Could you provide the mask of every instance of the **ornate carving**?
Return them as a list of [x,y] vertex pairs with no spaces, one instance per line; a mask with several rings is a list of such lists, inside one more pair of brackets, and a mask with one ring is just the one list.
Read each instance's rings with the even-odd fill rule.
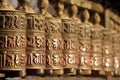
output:
[[92,65],[92,69],[95,70],[102,70],[103,68],[102,69],[103,63],[103,58],[102,54],[98,53],[100,54],[95,53],[97,54],[92,53],[94,54],[91,56]]
[[89,28],[92,24],[89,22],[90,16],[90,15],[87,9],[86,9],[84,10],[83,10],[81,18],[82,18],[83,23],[90,25],[89,26]]
[[119,75],[120,69],[120,53],[119,55],[120,51],[120,44],[119,46],[120,42],[120,34],[119,33],[115,33],[112,35],[113,39],[113,46],[114,60],[114,71],[115,75]]
[[112,30],[106,29],[104,29],[103,32],[103,56],[104,54],[103,59],[103,68],[104,68],[106,72],[110,72],[113,71],[114,65],[114,60],[113,55],[114,57],[113,52],[113,42],[112,38],[113,34]]
[[65,39],[64,42],[64,49],[66,50],[70,50],[70,49],[74,50],[78,50],[78,44],[76,39],[76,41],[72,39],[73,40]]
[[79,64],[78,60],[79,58],[77,53],[76,55],[74,51],[72,52],[71,50],[71,53],[66,51],[66,52],[63,53],[65,54],[64,57],[65,55],[64,59],[65,63],[64,68],[69,68],[67,69],[72,68],[78,68],[78,64]]
[[69,35],[68,36],[73,34],[75,37],[77,34],[77,26],[79,25],[79,21],[78,20],[74,20],[74,23],[72,19],[63,19],[63,23],[62,23],[64,27],[63,26],[64,30],[63,28],[63,33],[67,35],[65,36]]
[[104,62],[103,66],[106,72],[109,71],[107,72],[112,71],[113,71],[114,67],[114,60],[113,56],[109,55],[105,55],[103,58],[103,62],[104,60],[103,64]]
[[23,70],[24,67],[25,69],[26,63],[26,55],[21,51],[19,52],[11,51],[7,50],[9,51],[4,51],[3,53],[3,50],[1,54],[0,55],[0,60],[2,60],[2,62],[0,64],[0,69],[3,70]]
[[61,29],[62,25],[61,27],[61,20],[60,19],[50,18],[48,19],[46,19],[46,24],[45,22],[46,26],[46,39],[47,37],[46,44],[47,58],[47,69],[54,69],[52,70],[57,69],[62,69],[63,67],[63,56],[62,52],[63,48],[63,41],[61,31],[62,27]]
[[[25,70],[26,62],[26,56],[25,52],[26,44],[26,20],[25,13],[23,12],[18,11],[14,11],[13,9],[8,10],[4,9],[6,10],[0,10],[0,18],[2,21],[0,23],[0,32],[1,30],[0,37],[0,53],[1,51],[0,56],[1,56],[0,58],[1,62],[0,65],[0,70],[9,71],[9,70],[12,71],[21,71]],[[6,7],[5,7],[6,9],[9,5],[6,3],[5,2]],[[6,0],[2,0],[4,1]]]
[[27,69],[44,69],[46,65],[45,62],[46,64],[46,57],[45,52],[46,42],[45,33],[44,29],[45,31],[44,23],[44,19],[43,15],[35,13],[34,12],[32,8],[30,6],[30,0],[22,0],[24,1],[18,0],[19,1],[19,5],[18,5],[17,9],[25,11],[27,14],[27,35],[26,33],[27,37],[27,49],[26,47],[27,55],[27,66],[26,64]]
[[[78,56],[77,52],[78,50],[78,46],[77,31],[77,26],[79,25],[78,20],[74,20],[74,21],[70,19],[63,19],[63,25],[64,29],[63,33],[64,43],[64,48],[65,58],[65,62],[67,62],[64,67],[67,68],[77,68],[78,67],[78,63],[76,63],[76,61],[79,59],[74,57]],[[75,63],[74,64],[70,64],[67,60],[69,60],[69,57],[72,57],[70,59],[73,61],[75,59]],[[68,56],[71,55],[73,56]],[[72,51],[72,55],[71,53]]]
[[[85,71],[89,71],[90,72],[91,70],[91,57],[90,59],[91,55],[90,56],[91,52],[91,46],[90,41],[91,33],[90,28],[92,25],[89,21],[89,16],[90,16],[88,11],[86,10],[85,9],[82,13],[83,16],[82,17],[83,24],[82,22],[78,27],[78,33],[79,47],[79,54],[80,58],[79,61],[80,61],[79,65],[79,69],[84,70]],[[84,74],[84,73],[82,70],[81,74]],[[90,73],[86,72],[85,74],[90,74]]]
[[61,35],[62,27],[59,26],[63,26],[61,24],[61,20],[56,18],[48,18],[50,19],[46,19],[45,26],[46,24],[46,32],[47,34],[56,35],[54,34],[58,35]]
[[53,52],[55,51],[51,52],[48,52],[47,59],[47,69],[63,69],[63,64],[64,64],[62,52],[60,51]]
[[45,41],[45,39],[46,41],[45,36],[38,36],[32,35],[28,35],[27,38],[27,49],[33,48],[38,49],[45,50],[45,43],[46,45]]
[[4,31],[8,30],[6,31],[11,30],[17,31],[15,30],[19,31],[17,30],[22,30],[26,29],[26,20],[25,13],[18,11],[12,11],[14,12],[10,11],[12,12],[8,11],[0,11],[0,20],[1,18],[0,27],[1,25],[0,30],[1,28],[3,32],[4,29]]
[[39,31],[44,32],[44,17],[42,15],[38,14],[34,14],[36,13],[32,14],[27,14],[27,32],[34,31]]
[[47,39],[46,45],[47,43],[47,49],[50,50],[59,50],[63,49],[63,42],[62,38],[50,38],[52,39]]
[[93,18],[93,22],[95,24],[90,28],[91,32],[91,51],[92,55],[91,53],[92,68],[94,70],[102,70],[102,62],[103,64],[102,57],[103,57],[102,54],[102,41],[103,35],[102,34],[103,26],[100,25],[100,19],[101,21],[99,14],[97,13],[95,13],[92,18]]
[[15,48],[13,49],[17,48],[15,49],[20,48],[25,48],[26,44],[26,37],[21,35],[20,36],[10,35],[4,35],[0,36],[0,42],[1,46],[0,47],[3,48],[7,48],[5,49],[10,48]]
[[[65,71],[65,74],[70,75],[75,75],[76,73],[76,68],[78,68],[79,61],[78,63],[79,59],[78,50],[78,46],[79,48],[78,41],[77,30],[80,23],[80,21],[77,17],[76,19],[77,11],[77,7],[76,5],[72,5],[71,10],[72,13],[70,18],[65,17],[64,19],[62,15],[61,14],[63,28],[63,32],[64,46],[64,50],[63,52],[65,57],[64,58],[65,63],[64,67]],[[61,4],[62,2],[62,0],[61,0]],[[75,10],[72,9],[74,8]],[[62,4],[61,5],[62,7]]]
[[[32,53],[27,54],[27,69],[32,69],[30,68],[35,69],[41,69],[39,68],[45,69],[46,63],[46,57],[45,53],[44,55],[45,51],[35,51]],[[28,50],[28,52],[29,52],[29,51]]]
[[89,54],[91,47],[90,43],[86,41],[79,40],[79,50],[80,54]]
[[91,68],[91,64],[90,55],[80,55],[80,58],[79,62],[80,60],[79,64],[79,68],[83,70],[90,69]]
[[[45,65],[46,61],[45,49],[46,45],[46,40],[43,26],[42,25],[44,24],[40,23],[42,24],[38,24],[41,26],[36,26],[36,25],[35,21],[33,24],[33,26],[30,25],[28,28],[27,32],[27,69],[44,69],[46,64]],[[33,17],[33,19],[30,20],[33,21],[34,21],[35,17],[34,19]],[[41,21],[39,20],[37,24]],[[30,26],[33,28],[29,28]],[[34,16],[33,14],[31,17]]]

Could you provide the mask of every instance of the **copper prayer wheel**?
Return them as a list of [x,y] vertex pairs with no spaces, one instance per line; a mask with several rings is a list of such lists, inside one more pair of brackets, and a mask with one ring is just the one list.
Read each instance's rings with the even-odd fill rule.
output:
[[27,60],[26,66],[27,72],[28,75],[32,75],[30,74],[34,75],[31,73],[31,69],[33,73],[34,71],[34,74],[41,75],[45,74],[44,73],[44,72],[46,65],[46,56],[45,52],[46,46],[45,29],[44,22],[44,17],[43,15],[39,13],[35,13],[31,7],[30,4],[30,0],[18,0],[19,2],[17,9],[22,11],[26,12],[27,22],[26,30],[27,44],[26,50]]
[[91,27],[91,60],[92,64],[91,67],[92,65],[92,70],[98,71],[103,70],[103,65],[102,67],[103,62],[102,59],[103,61],[102,47],[102,28],[97,26],[93,26],[95,27]]
[[44,74],[44,70],[46,66],[46,53],[45,55],[46,43],[45,32],[44,28],[45,30],[44,22],[44,18],[41,14],[33,13],[27,13],[27,28],[26,32],[27,38],[27,46],[26,50],[27,58],[27,63],[26,68],[30,70],[37,70],[37,74],[43,75]]
[[91,74],[91,40],[90,35],[91,37],[90,27],[93,25],[88,21],[89,19],[89,12],[86,10],[83,11],[83,15],[84,19],[83,17],[83,23],[81,23],[78,27],[78,34],[79,48],[79,54],[80,58],[79,59],[79,63],[78,74],[89,75]]
[[3,71],[19,71],[20,73],[19,77],[20,76],[25,76],[26,59],[26,54],[25,50],[26,46],[26,14],[24,12],[13,10],[0,10],[0,45],[1,43],[0,48],[0,53],[1,51],[0,56],[0,70]]
[[119,33],[115,33],[114,35],[113,33],[113,45],[114,59],[114,75],[118,75],[116,76],[120,75],[120,44],[119,46],[120,42],[120,34]]
[[93,20],[94,25],[93,26],[92,25],[90,29],[91,33],[91,58],[92,66],[91,64],[93,72],[95,71],[98,72],[99,76],[103,70],[103,61],[102,46],[102,41],[103,35],[102,30],[104,29],[103,26],[102,26],[98,23],[100,23],[100,15],[99,17],[98,13],[95,13],[93,16],[93,18],[94,22]]
[[47,73],[51,75],[62,75],[63,73],[63,63],[64,65],[63,58],[63,45],[62,32],[61,34],[62,28],[61,19],[55,18],[51,17],[53,18],[47,18],[45,19],[46,31],[46,51],[47,61],[46,63]]
[[78,43],[77,32],[78,20],[74,20],[74,21],[71,19],[62,19],[63,28],[63,32],[64,46],[64,52],[63,50],[65,64],[64,67],[64,73],[67,75],[76,75],[76,73],[78,66],[79,62],[78,47]]
[[86,74],[91,74],[91,66],[90,53],[91,46],[90,43],[90,28],[86,26],[82,25],[78,27],[80,28],[77,30],[79,30],[78,34],[79,46],[79,56],[80,54],[79,62],[80,60],[79,64],[79,68],[78,71],[79,69],[79,74],[83,74],[88,75]]
[[114,60],[113,55],[114,57],[113,50],[113,43],[112,34],[113,34],[112,30],[110,30],[106,28],[103,30],[103,67],[106,74],[107,75],[112,75],[113,74],[114,66]]

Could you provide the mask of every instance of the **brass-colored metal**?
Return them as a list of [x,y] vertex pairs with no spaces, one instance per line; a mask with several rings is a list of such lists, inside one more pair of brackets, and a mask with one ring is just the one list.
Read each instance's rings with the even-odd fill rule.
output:
[[48,70],[48,72],[52,75],[62,75],[63,73],[63,62],[64,64],[63,59],[63,51],[62,53],[63,47],[63,41],[61,32],[62,30],[61,20],[56,18],[47,18],[45,19],[46,21],[46,40],[47,38],[46,45],[47,43],[46,48],[47,62],[46,66]]
[[119,46],[120,42],[120,34],[118,33],[114,33],[113,36],[113,45],[114,59],[114,74],[116,75],[120,75],[120,44]]
[[32,15],[32,13],[28,13],[27,16],[27,25],[28,23],[27,27],[27,31],[26,29],[27,33],[26,32],[27,36],[27,47],[26,52],[27,50],[26,54],[27,52],[27,63],[26,68],[29,69],[37,69],[39,74],[42,75],[44,74],[44,71],[46,67],[46,53],[45,55],[46,43],[45,33],[44,28],[45,30],[44,21],[44,17],[42,15],[33,13]]
[[99,75],[102,70],[103,72],[103,66],[102,63],[103,65],[103,61],[102,46],[102,36],[103,38],[102,32],[103,28],[104,30],[103,26],[100,25],[100,20],[101,22],[100,17],[98,13],[95,13],[93,16],[93,21],[94,25],[90,28],[91,32],[91,60],[92,64],[91,67],[92,65],[92,70],[99,71],[99,73],[98,73]]
[[113,75],[114,65],[114,59],[113,46],[113,39],[112,38],[113,32],[114,31],[106,28],[103,30],[103,56],[104,54],[103,59],[103,67],[106,74],[107,75]]
[[55,18],[50,15],[46,10],[49,4],[48,0],[38,0],[38,6],[40,10],[41,14],[43,14],[45,17],[45,24],[46,30],[45,28],[46,34],[46,59],[47,57],[46,62],[47,60],[46,65],[46,70],[48,74],[53,75],[62,75],[63,73],[63,52],[62,54],[63,46],[63,42],[61,30],[62,30],[62,24],[61,19]]
[[82,18],[83,17],[82,19],[83,23],[81,23],[78,27],[78,33],[79,47],[79,53],[80,57],[79,60],[80,58],[79,62],[79,66],[78,73],[81,74],[86,75],[90,75],[91,73],[91,56],[90,58],[91,54],[91,50],[90,39],[91,41],[90,36],[91,36],[90,27],[93,25],[89,22],[89,18],[90,16],[88,10],[85,9],[83,12]]
[[23,73],[19,76],[25,76],[26,59],[25,49],[26,47],[26,16],[24,12],[14,10],[5,0],[2,0],[3,3],[0,3],[4,5],[0,7],[4,9],[1,9],[0,12],[0,45],[1,43],[0,48],[0,62],[1,60],[0,66],[0,70],[3,71],[18,71]]
[[[71,19],[63,19],[62,22],[63,20],[63,25],[64,31],[63,29],[64,33],[63,31],[64,46],[64,51],[63,51],[65,58],[64,62],[65,60],[64,70],[65,68],[65,74],[70,75],[75,75],[76,74],[76,70],[78,67],[78,62],[79,64],[78,60],[79,62],[78,50],[78,46],[77,31],[77,26],[75,22],[75,20],[74,21]],[[77,23],[78,21],[79,20],[76,21]]]
[[44,22],[44,17],[43,15],[39,13],[35,13],[31,7],[30,6],[30,0],[18,0],[19,2],[19,4],[17,8],[18,9],[26,12],[27,16],[26,14],[27,18],[27,28],[26,32],[27,40],[27,45],[26,49],[27,59],[26,69],[29,70],[34,70],[38,71],[36,73],[39,75],[43,75],[44,73],[44,71],[46,67],[46,56],[45,52],[46,46],[45,29]]
[[63,50],[65,64],[64,67],[64,74],[67,75],[76,75],[79,62],[78,45],[79,47],[78,43],[77,28],[78,30],[77,26],[78,27],[80,23],[80,20],[77,18],[76,17],[78,11],[77,9],[77,5],[73,4],[71,7],[71,11],[72,13],[70,18],[63,18],[62,20],[63,28],[63,32],[64,46],[64,52]]

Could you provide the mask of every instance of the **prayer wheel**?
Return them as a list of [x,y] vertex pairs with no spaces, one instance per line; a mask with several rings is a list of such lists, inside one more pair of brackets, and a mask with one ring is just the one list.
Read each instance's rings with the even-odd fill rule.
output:
[[15,9],[6,2],[6,0],[2,0],[1,3],[2,4],[0,12],[0,53],[1,51],[0,56],[0,71],[4,72],[8,73],[6,72],[13,71],[17,71],[19,72],[19,76],[25,76],[26,74],[25,70],[26,64],[26,49],[25,51],[26,45],[26,14],[24,12],[15,10]]
[[[26,66],[27,72],[28,74],[33,72],[36,72],[33,74],[44,75],[44,71],[46,67],[46,56],[45,52],[46,46],[45,29],[44,22],[44,17],[43,15],[39,13],[35,13],[31,7],[30,6],[30,1],[28,0],[22,0],[24,1],[18,0],[19,1],[19,5],[18,5],[17,9],[22,10],[26,12],[27,22],[26,32],[27,42],[26,52],[27,56],[27,61]],[[32,72],[31,71],[32,69]]]
[[46,19],[46,24],[45,22],[46,28],[46,52],[47,60],[46,64],[47,62],[46,66],[48,73],[52,75],[62,75],[63,73],[63,63],[64,65],[63,58],[63,44],[62,33],[61,35],[62,28],[61,19],[53,18],[46,18],[45,21]]
[[113,55],[114,57],[113,50],[113,41],[112,37],[113,33],[112,30],[106,28],[104,29],[103,30],[103,67],[106,75],[113,75],[114,65],[114,60]]
[[100,17],[98,13],[95,13],[93,16],[93,21],[94,25],[90,27],[92,28],[90,28],[91,34],[91,61],[92,65],[90,66],[92,66],[92,70],[97,72],[98,71],[99,76],[101,73],[99,72],[103,71],[103,61],[102,46],[102,37],[103,39],[102,30],[104,29],[103,26],[102,26],[98,23],[100,23]]
[[79,57],[80,55],[79,59],[79,63],[78,74],[86,75],[90,75],[91,73],[91,43],[90,45],[91,41],[90,35],[91,36],[90,28],[92,25],[89,21],[89,14],[88,10],[84,10],[83,13],[83,23],[81,23],[78,27],[78,34],[79,48]]

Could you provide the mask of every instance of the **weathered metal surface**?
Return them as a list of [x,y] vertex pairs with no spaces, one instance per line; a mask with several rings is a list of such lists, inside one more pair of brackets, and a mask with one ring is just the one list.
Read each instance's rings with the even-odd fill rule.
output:
[[103,67],[105,71],[106,72],[110,72],[111,74],[114,68],[114,60],[113,56],[114,56],[113,50],[113,46],[112,37],[111,38],[112,34],[112,31],[108,29],[104,29],[103,32]]
[[79,57],[80,55],[79,62],[79,74],[87,74],[85,75],[90,74],[91,74],[91,59],[90,58],[91,54],[91,50],[90,39],[91,41],[90,37],[91,35],[90,28],[92,25],[89,21],[89,16],[90,18],[89,12],[86,10],[84,10],[82,15],[83,17],[83,23],[81,23],[78,27],[78,33],[79,47]]
[[91,34],[91,56],[92,70],[97,70],[98,71],[103,70],[103,62],[102,59],[103,61],[102,47],[102,43],[103,35],[102,30],[104,29],[103,26],[100,25],[100,21],[101,21],[100,17],[98,13],[95,13],[93,16],[93,21],[94,25],[90,28]]
[[45,32],[44,27],[45,29],[44,22],[44,17],[42,15],[38,14],[34,14],[28,13],[27,16],[27,34],[26,32],[27,36],[27,50],[26,48],[27,54],[27,63],[26,68],[29,69],[45,69],[46,63],[46,53],[45,55],[46,43]]
[[120,75],[120,44],[119,46],[120,42],[120,34],[118,33],[114,33],[113,36],[113,45],[114,59],[114,74],[116,75]]
[[[79,21],[75,20],[74,21],[71,19],[64,19],[62,20],[63,28],[64,28],[63,31],[64,47],[64,49],[63,53],[65,57],[65,61],[64,59],[65,63],[64,68],[69,70],[67,71],[66,69],[66,73],[73,75],[77,74],[76,73],[76,70],[74,69],[78,68],[79,61],[78,63],[79,60],[78,49],[79,44],[78,46],[77,30],[77,27],[78,23],[77,22]],[[70,73],[69,71],[70,69]]]
[[0,21],[1,19],[0,29],[1,33],[0,34],[0,53],[1,51],[0,58],[0,62],[1,60],[0,66],[0,70],[5,71],[10,71],[8,70],[17,71],[23,71],[23,75],[25,75],[24,70],[25,72],[26,62],[26,56],[25,52],[26,53],[25,49],[26,45],[26,18],[25,13],[17,11],[7,11],[3,10],[3,12],[1,9],[0,14]]
[[[27,43],[26,52],[27,58],[26,69],[33,70],[37,70],[37,72],[35,73],[40,74],[44,74],[44,71],[46,67],[46,56],[45,52],[46,46],[45,29],[44,20],[44,16],[39,13],[34,13],[34,12],[30,5],[30,0],[23,0],[25,1],[18,0],[19,2],[19,4],[17,8],[19,10],[25,11],[26,12],[27,22],[26,31]],[[28,71],[27,73],[29,74]]]
[[44,22],[45,20],[45,27],[44,25],[46,34],[45,36],[46,38],[46,73],[50,75],[62,75],[63,73],[63,63],[64,65],[63,59],[63,55],[62,51],[63,49],[63,45],[62,32],[61,34],[62,28],[61,19],[55,18],[51,16],[52,15],[48,13],[47,10],[47,9],[49,5],[49,1],[47,0],[38,0],[38,6],[40,10],[40,13],[44,15],[45,19]]
[[48,71],[52,71],[51,70],[53,71],[49,74],[62,75],[63,73],[63,64],[64,66],[63,57],[63,51],[62,53],[63,48],[63,44],[62,33],[61,34],[62,28],[61,19],[53,18],[46,18],[45,21],[46,19],[45,23],[46,27],[46,52],[47,60],[46,67]]

